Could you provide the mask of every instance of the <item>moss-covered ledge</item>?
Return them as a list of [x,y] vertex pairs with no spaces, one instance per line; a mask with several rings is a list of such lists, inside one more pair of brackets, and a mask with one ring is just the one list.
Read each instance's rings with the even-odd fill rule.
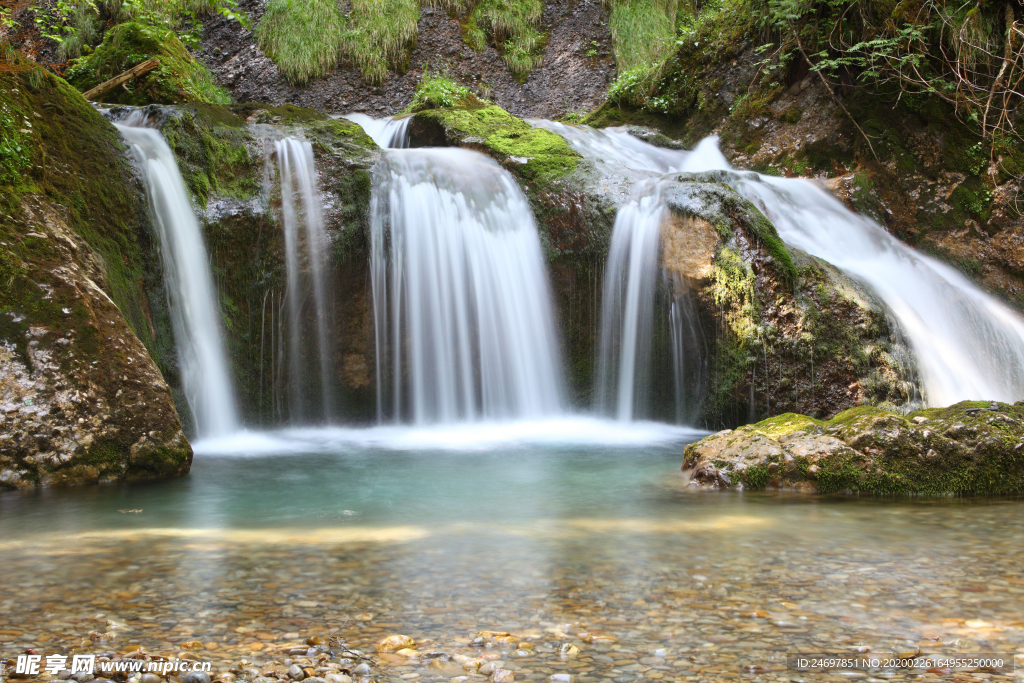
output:
[[412,146],[458,146],[476,149],[492,156],[522,180],[544,188],[559,180],[563,180],[576,169],[581,157],[572,150],[563,138],[552,132],[534,127],[497,106],[487,106],[428,109],[415,114],[408,128]]
[[1018,494],[1024,491],[1024,401],[1012,404],[966,401],[947,408],[932,408],[901,415],[868,406],[850,409],[825,422],[792,412],[733,430],[722,431],[686,447],[683,470],[692,470],[691,485],[743,489],[795,489],[823,493],[926,494]]

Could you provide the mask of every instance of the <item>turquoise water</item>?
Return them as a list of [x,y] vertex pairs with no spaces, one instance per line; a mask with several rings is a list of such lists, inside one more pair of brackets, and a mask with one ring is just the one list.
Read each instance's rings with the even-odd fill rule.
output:
[[[520,681],[543,681],[554,672],[572,672],[578,682],[750,679],[746,666],[771,680],[830,680],[787,668],[786,656],[796,652],[839,651],[966,653],[972,651],[1024,653],[1024,505],[1019,499],[881,498],[694,490],[680,467],[683,447],[696,434],[662,426],[566,421],[478,427],[474,439],[457,429],[300,430],[200,443],[190,476],[156,484],[0,493],[0,568],[7,597],[0,598],[8,626],[0,625],[0,653],[82,647],[84,633],[104,629],[108,619],[126,626],[112,642],[85,647],[134,647],[173,654],[186,639],[211,644],[202,654],[225,669],[241,660],[269,662],[282,647],[341,625],[350,645],[367,649],[390,632],[409,634],[426,650],[474,654],[467,644],[479,629],[507,630],[538,645],[529,656],[501,655]],[[381,659],[377,680],[441,679],[418,661]],[[589,644],[573,634],[582,629],[613,635],[617,643]],[[558,656],[556,646],[574,642],[582,651],[569,660]]]

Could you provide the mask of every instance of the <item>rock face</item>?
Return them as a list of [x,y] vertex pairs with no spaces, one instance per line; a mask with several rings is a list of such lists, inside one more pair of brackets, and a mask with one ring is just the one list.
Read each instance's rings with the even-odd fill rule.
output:
[[735,425],[787,411],[804,411],[823,417],[866,402],[899,407],[915,397],[914,367],[897,334],[888,321],[882,304],[863,288],[826,263],[783,244],[771,223],[758,209],[725,184],[729,174],[714,172],[677,175],[673,188],[667,192],[670,215],[662,229],[662,266],[688,293],[707,343],[703,372],[706,379],[694,399],[704,401],[698,423],[711,428]]
[[965,494],[1003,494],[1024,492],[1024,401],[1013,405],[979,402],[963,402],[947,408],[920,410],[903,416],[868,406],[848,410],[825,422],[791,412],[734,430],[722,431],[686,447],[683,470],[692,470],[691,485],[744,489],[792,489],[830,493],[835,492]]
[[1021,146],[998,138],[983,139],[972,126],[958,120],[950,105],[924,96],[901,97],[899,90],[871,89],[851,80],[832,84],[834,96],[799,56],[786,68],[767,67],[756,49],[759,39],[731,21],[729,13],[713,14],[691,41],[682,41],[675,55],[664,65],[659,82],[651,85],[646,106],[606,103],[586,121],[597,126],[633,123],[654,127],[692,148],[704,135],[719,134],[722,151],[734,166],[779,175],[827,178],[835,194],[852,209],[869,215],[906,243],[942,258],[1018,308],[1024,308],[1024,217],[1017,207],[1024,157]]
[[[599,106],[616,69],[611,55],[611,39],[607,26],[607,14],[597,0],[545,2],[542,23],[550,31],[542,65],[533,70],[522,85],[514,79],[496,49],[489,45],[477,54],[463,39],[464,16],[451,16],[440,7],[422,6],[416,45],[409,57],[409,69],[401,75],[389,73],[385,82],[377,87],[366,83],[354,65],[343,64],[330,75],[299,87],[290,84],[274,63],[256,45],[252,33],[239,27],[236,22],[218,17],[206,20],[200,56],[210,68],[217,82],[229,89],[236,101],[257,101],[277,105],[292,104],[332,113],[364,112],[378,117],[396,114],[411,100],[416,85],[426,68],[446,69],[456,79],[507,110],[521,116],[553,117],[570,112],[582,112]],[[244,0],[238,4],[256,24],[265,12],[263,0]]]
[[[373,418],[375,407],[373,318],[369,286],[367,233],[371,178],[370,170],[381,152],[358,125],[307,109],[248,104],[225,107],[204,105],[148,108],[151,121],[160,128],[177,159],[201,223],[220,299],[230,362],[244,423],[271,426],[288,420],[287,393],[281,370],[289,365],[282,354],[282,340],[287,340],[286,267],[280,186],[274,164],[274,141],[289,135],[308,140],[313,148],[329,249],[325,263],[331,274],[329,285],[333,301],[329,333],[335,412],[350,421],[365,422]],[[316,339],[303,339],[303,367],[315,367]],[[303,307],[312,329],[313,306]],[[169,380],[176,385],[176,372],[169,370]]]
[[167,352],[157,340],[149,301],[163,298],[144,194],[115,129],[63,81],[23,62],[18,71],[0,74],[0,121],[6,141],[0,174],[0,487],[21,487],[170,477],[188,473],[192,454],[181,428],[169,388],[151,357]]

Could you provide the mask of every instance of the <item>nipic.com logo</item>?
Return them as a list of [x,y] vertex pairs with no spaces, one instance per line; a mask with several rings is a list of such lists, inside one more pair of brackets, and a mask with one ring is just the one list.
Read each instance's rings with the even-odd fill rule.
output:
[[68,669],[72,675],[78,673],[99,674],[145,672],[164,675],[168,673],[211,672],[213,663],[191,660],[173,659],[150,661],[139,659],[124,659],[113,661],[103,659],[98,662],[96,655],[72,655],[69,663],[69,656],[60,654],[44,655],[34,654],[21,654],[16,657],[14,673],[29,676],[39,675],[43,673],[54,675]]

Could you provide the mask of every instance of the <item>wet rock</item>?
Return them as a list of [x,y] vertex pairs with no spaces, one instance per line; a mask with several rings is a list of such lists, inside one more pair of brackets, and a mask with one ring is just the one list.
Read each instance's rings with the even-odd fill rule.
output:
[[515,679],[515,675],[514,672],[508,669],[499,668],[495,670],[491,676],[491,683],[513,683]]
[[182,683],[211,683],[211,679],[208,673],[199,671],[200,672],[195,671],[189,672],[182,678]]
[[416,641],[411,637],[404,635],[392,635],[383,639],[377,644],[376,649],[379,652],[393,652],[405,649],[411,649],[416,647]]
[[350,676],[340,673],[329,673],[324,676],[324,680],[328,683],[351,683],[352,680]]
[[[144,190],[115,128],[62,80],[39,73],[39,83],[28,83],[28,72],[0,72],[0,107],[6,115],[31,120],[34,132],[20,142],[33,157],[47,162],[18,172],[19,187],[36,187],[32,192],[15,191],[0,178],[0,196],[4,197],[3,235],[19,235],[17,250],[7,236],[0,243],[0,263],[4,274],[0,294],[0,479],[0,489],[167,478],[188,473],[192,456],[167,383],[150,352],[161,358],[149,313],[151,300],[167,300],[161,286],[146,286],[146,270],[154,245]],[[61,168],[59,183],[52,182],[55,168]]]
[[292,664],[288,669],[287,673],[289,678],[295,681],[300,681],[306,678],[306,674],[303,669],[297,664]]

